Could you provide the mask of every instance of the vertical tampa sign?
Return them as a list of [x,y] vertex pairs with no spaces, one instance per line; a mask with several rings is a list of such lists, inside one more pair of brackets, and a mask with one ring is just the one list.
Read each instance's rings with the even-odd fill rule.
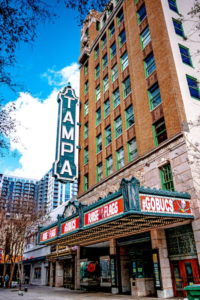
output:
[[58,97],[58,102],[59,106],[58,111],[57,139],[56,146],[56,156],[55,161],[53,165],[53,176],[57,178],[57,180],[65,183],[70,182],[74,182],[78,177],[78,150],[79,123],[79,100],[77,96],[76,98],[75,91],[70,87],[72,86],[68,83],[67,87],[64,88],[62,92],[59,92]]

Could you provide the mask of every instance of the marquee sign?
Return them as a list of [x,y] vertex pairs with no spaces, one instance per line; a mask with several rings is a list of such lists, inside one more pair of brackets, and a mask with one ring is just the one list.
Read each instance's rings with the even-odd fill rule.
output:
[[56,156],[55,161],[53,165],[53,176],[57,178],[57,180],[66,183],[70,182],[74,182],[78,177],[78,148],[79,126],[79,99],[76,97],[75,92],[71,87],[71,86],[68,82],[68,86],[64,88],[64,90],[58,94],[58,102],[59,106],[58,111],[57,139],[56,146]]
[[109,218],[120,214],[123,213],[123,198],[120,198],[100,207],[85,214],[84,222],[84,226],[90,225],[102,220],[109,219]]
[[41,242],[44,242],[54,238],[57,237],[58,233],[58,227],[53,227],[55,228],[52,228],[46,231],[41,233]]
[[71,220],[63,224],[62,225],[62,234],[67,234],[65,233],[71,232],[79,228],[79,217],[76,218]]
[[164,214],[168,213],[173,214],[191,214],[192,212],[191,213],[190,201],[185,199],[177,199],[166,197],[157,197],[153,195],[140,195],[141,211],[148,212],[164,213]]

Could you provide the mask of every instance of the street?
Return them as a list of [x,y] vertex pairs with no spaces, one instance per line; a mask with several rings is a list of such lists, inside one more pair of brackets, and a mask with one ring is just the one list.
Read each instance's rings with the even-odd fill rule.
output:
[[[65,300],[77,299],[84,300],[93,299],[98,300],[96,299],[106,300],[109,298],[113,300],[128,299],[126,300],[135,299],[129,295],[125,296],[126,295],[114,295],[107,293],[97,293],[81,291],[76,290],[74,291],[68,289],[43,286],[28,286],[28,292],[23,292],[23,296],[18,295],[18,293],[17,289],[0,289],[0,300],[13,300],[20,299],[20,297],[24,297],[21,299],[28,300],[54,300],[67,299]],[[154,300],[159,298],[147,297],[141,297],[137,298],[134,298],[138,300],[141,299],[149,299]],[[175,298],[170,298],[173,299],[177,299]]]

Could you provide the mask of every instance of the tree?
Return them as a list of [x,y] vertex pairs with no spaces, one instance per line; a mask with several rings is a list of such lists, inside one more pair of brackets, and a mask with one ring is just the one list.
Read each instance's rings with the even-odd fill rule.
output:
[[[2,253],[4,265],[3,280],[6,274],[7,264],[9,262],[11,266],[10,269],[10,277],[9,286],[10,288],[13,278],[16,262],[18,266],[18,276],[19,290],[21,290],[21,286],[23,267],[23,257],[24,247],[26,240],[30,238],[35,229],[40,225],[46,224],[46,223],[49,218],[45,210],[37,210],[36,204],[34,199],[29,196],[25,195],[19,197],[15,200],[9,202],[2,196],[0,200],[1,208],[7,209],[2,212],[0,222],[1,227],[0,236],[0,244],[2,248]],[[7,218],[4,218],[6,214]]]

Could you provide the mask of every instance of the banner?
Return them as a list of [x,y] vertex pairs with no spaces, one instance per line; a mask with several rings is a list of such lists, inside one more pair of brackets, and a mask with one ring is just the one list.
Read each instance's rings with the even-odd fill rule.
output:
[[60,234],[65,234],[69,232],[73,231],[79,228],[79,217],[76,218],[67,222],[63,224],[62,225],[62,233]]
[[55,227],[53,228],[41,233],[41,242],[43,242],[51,239],[57,237],[58,233],[58,227]]

